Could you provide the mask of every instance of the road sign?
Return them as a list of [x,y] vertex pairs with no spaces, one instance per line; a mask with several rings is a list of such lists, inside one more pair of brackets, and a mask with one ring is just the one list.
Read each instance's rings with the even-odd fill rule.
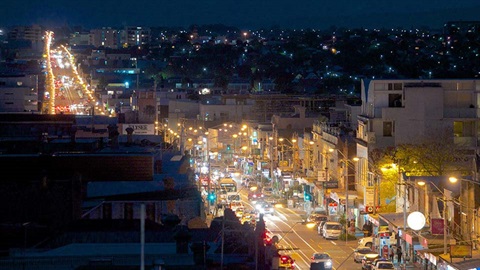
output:
[[338,188],[338,181],[336,180],[332,180],[334,181],[328,181],[324,182],[325,188],[330,189],[334,189]]

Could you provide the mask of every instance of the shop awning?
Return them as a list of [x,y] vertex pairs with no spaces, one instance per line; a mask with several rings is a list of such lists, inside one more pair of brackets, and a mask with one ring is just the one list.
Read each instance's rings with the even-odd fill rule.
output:
[[[386,222],[389,226],[390,230],[395,232],[398,233],[398,229],[400,228],[400,229],[404,227],[404,222],[407,222],[404,218],[404,214],[405,213],[402,212],[398,213],[383,213],[379,214],[379,218]],[[406,213],[407,217],[409,213]]]
[[435,248],[433,249],[428,249],[418,250],[416,251],[419,257],[427,260],[434,265],[438,264],[437,263],[437,259],[438,255],[443,254],[443,248]]

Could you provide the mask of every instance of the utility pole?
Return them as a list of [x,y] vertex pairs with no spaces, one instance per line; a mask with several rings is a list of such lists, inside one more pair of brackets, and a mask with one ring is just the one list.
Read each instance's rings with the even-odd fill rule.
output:
[[345,143],[344,147],[345,151],[344,158],[345,162],[344,163],[344,168],[345,188],[345,192],[346,196],[345,207],[346,228],[345,233],[345,244],[347,244],[348,240],[349,219],[348,210],[348,184],[349,186],[348,179],[348,161],[349,163],[348,156],[348,141],[349,140],[345,139]]
[[222,227],[221,236],[222,240],[221,245],[221,265],[220,269],[223,270],[224,258],[224,249],[225,227],[225,214],[224,212],[222,219]]

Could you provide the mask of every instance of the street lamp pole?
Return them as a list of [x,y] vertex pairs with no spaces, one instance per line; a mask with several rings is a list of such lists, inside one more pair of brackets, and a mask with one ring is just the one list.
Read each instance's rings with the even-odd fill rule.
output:
[[[475,185],[480,185],[480,182],[473,180],[469,179],[452,177],[448,177],[450,182],[455,184],[459,180],[467,182],[467,189],[466,187],[467,193],[466,198],[467,210],[467,216],[470,214],[470,210],[474,210],[471,212],[473,216],[472,219],[467,219],[466,222],[469,236],[471,240],[472,248],[476,249],[477,235],[477,227],[476,225],[478,218],[477,214],[475,210],[475,205],[470,207],[471,201],[471,196],[475,194]],[[460,196],[461,198],[460,205],[462,208],[463,200],[462,183],[460,183]],[[470,183],[473,184],[471,190],[469,186]],[[478,179],[476,175],[475,177],[476,180]]]
[[[403,256],[406,258],[407,251],[406,238],[405,233],[406,235],[407,227],[407,188],[405,180],[404,181],[402,177],[403,183],[403,222],[404,220],[403,225],[402,237],[404,238],[403,243],[403,250],[402,254],[406,254]],[[401,263],[402,258],[398,258],[399,263]],[[406,260],[403,260],[404,265],[406,265]]]
[[[432,182],[428,182],[432,185],[442,194],[443,208],[443,246],[444,246],[443,250],[443,254],[447,254],[448,253],[447,248],[448,245],[447,234],[448,233],[447,228],[448,223],[447,222],[447,204],[446,191],[444,187],[443,192],[442,192],[439,187]],[[421,186],[422,186],[426,184],[426,182],[422,181],[417,183]]]

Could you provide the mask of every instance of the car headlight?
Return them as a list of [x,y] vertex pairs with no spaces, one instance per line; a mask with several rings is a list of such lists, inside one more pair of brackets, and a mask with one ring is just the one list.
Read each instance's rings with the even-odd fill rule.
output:
[[325,266],[330,267],[332,266],[332,262],[333,261],[329,260],[325,262]]

